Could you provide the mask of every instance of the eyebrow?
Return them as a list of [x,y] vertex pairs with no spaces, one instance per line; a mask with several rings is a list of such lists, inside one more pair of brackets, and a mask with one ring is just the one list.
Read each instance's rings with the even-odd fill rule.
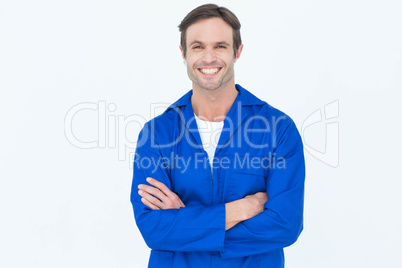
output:
[[[228,46],[230,46],[230,44],[224,41],[219,41],[221,42],[216,42],[216,45],[223,45],[221,44]],[[191,46],[195,44],[203,44],[203,42],[196,40],[192,42],[188,45]]]

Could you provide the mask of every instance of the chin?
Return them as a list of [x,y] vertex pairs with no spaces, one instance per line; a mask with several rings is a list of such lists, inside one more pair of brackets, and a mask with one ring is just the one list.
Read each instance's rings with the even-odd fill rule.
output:
[[221,86],[221,85],[210,86],[206,86],[200,85],[201,88],[205,90],[212,91],[219,89]]

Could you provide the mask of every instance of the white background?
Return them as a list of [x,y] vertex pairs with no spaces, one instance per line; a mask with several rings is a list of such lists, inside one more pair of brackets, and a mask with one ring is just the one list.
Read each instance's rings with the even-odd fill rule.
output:
[[[0,195],[0,267],[108,267],[146,267],[149,251],[136,227],[129,198],[132,175],[128,155],[134,149],[114,148],[113,143],[124,145],[134,142],[144,121],[163,111],[155,103],[172,103],[191,88],[179,50],[179,33],[177,26],[187,13],[204,1],[101,1],[97,0],[33,1],[0,1]],[[401,193],[401,116],[400,101],[402,85],[402,4],[398,1],[344,1],[219,1],[220,5],[228,7],[238,16],[242,24],[243,53],[236,65],[236,81],[262,99],[290,115],[299,127],[315,111],[334,101],[339,100],[339,117],[332,120],[339,124],[339,164],[335,169],[306,152],[305,229],[297,242],[286,250],[287,267],[402,267],[400,242],[402,238]],[[99,131],[111,139],[93,149],[76,148],[65,136],[65,118],[69,110],[78,103],[115,104],[116,110],[106,112],[107,133]],[[77,139],[90,142],[98,140],[98,110],[87,110],[77,113],[71,126]],[[305,131],[305,145],[325,152],[325,121]],[[116,132],[112,122],[120,118],[120,130]],[[125,125],[123,120],[131,115],[133,120]]]

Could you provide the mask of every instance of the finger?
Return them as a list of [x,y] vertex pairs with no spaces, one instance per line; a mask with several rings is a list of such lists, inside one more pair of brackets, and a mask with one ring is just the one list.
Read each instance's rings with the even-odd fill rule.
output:
[[145,185],[141,185],[140,189],[147,193],[151,194],[157,198],[162,201],[165,201],[167,197],[166,196],[162,191],[157,188],[153,187],[154,186]]
[[268,197],[266,192],[260,192],[256,193],[256,195],[259,199],[264,200],[266,200],[264,201],[268,200]]
[[153,210],[160,210],[160,208],[156,206],[151,203],[146,199],[145,198],[141,198],[142,203],[147,206]]
[[268,198],[267,193],[265,192],[257,192],[256,195],[257,196],[260,198]]
[[171,197],[175,194],[164,184],[155,179],[148,177],[147,180],[147,182],[161,190],[166,196]]
[[141,197],[145,199],[150,203],[155,206],[159,208],[163,208],[163,205],[161,201],[157,198],[142,190],[139,190],[138,193]]

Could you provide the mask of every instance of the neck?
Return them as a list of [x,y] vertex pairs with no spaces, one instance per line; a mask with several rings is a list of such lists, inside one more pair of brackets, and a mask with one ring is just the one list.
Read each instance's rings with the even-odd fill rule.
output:
[[207,121],[218,122],[223,121],[226,115],[230,109],[236,98],[238,93],[233,82],[230,86],[226,86],[225,88],[221,88],[214,90],[207,90],[197,87],[193,84],[193,94],[191,98],[191,103],[195,114],[202,119]]

